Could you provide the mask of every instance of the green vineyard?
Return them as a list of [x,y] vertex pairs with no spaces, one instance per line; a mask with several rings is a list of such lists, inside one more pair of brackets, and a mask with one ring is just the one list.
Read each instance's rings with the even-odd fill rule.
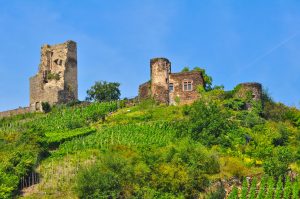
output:
[[279,177],[276,181],[273,177],[267,176],[263,176],[259,183],[255,177],[250,180],[244,179],[241,187],[238,190],[238,187],[234,186],[227,199],[298,199],[299,197],[300,182],[298,177],[291,180],[290,176]]

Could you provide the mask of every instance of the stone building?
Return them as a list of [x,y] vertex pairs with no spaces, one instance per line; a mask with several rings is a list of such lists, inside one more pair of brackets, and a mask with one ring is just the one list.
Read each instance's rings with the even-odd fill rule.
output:
[[188,104],[194,102],[199,97],[199,93],[197,91],[197,86],[204,86],[204,80],[201,72],[197,71],[174,73],[171,72],[171,63],[168,59],[164,58],[155,58],[150,60],[150,64],[151,80],[139,86],[139,99],[143,99],[152,98],[157,101],[161,103],[170,104]]
[[73,41],[66,41],[65,43],[49,46],[51,45],[46,45],[42,46],[41,51],[41,61],[40,61],[38,73],[34,76],[30,78],[30,111],[38,111],[42,110],[41,102],[47,102],[51,105],[61,103],[66,103],[78,99],[78,92],[77,69],[77,44]]

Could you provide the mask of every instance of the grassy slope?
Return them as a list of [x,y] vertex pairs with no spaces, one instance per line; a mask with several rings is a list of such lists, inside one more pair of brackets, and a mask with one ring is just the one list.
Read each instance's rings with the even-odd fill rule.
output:
[[[75,198],[76,194],[74,193],[75,179],[77,171],[92,164],[101,154],[99,150],[104,150],[110,146],[116,144],[121,144],[138,146],[157,145],[163,145],[176,139],[176,132],[171,128],[167,129],[161,124],[166,123],[175,123],[178,121],[186,120],[188,117],[183,115],[183,106],[155,106],[146,103],[139,106],[121,109],[109,117],[105,122],[101,121],[92,124],[93,128],[97,128],[97,132],[86,137],[78,138],[74,139],[63,144],[57,150],[52,152],[51,156],[43,161],[37,169],[43,176],[42,182],[29,194],[28,198],[56,198],[64,196],[66,198]],[[210,179],[228,178],[236,174],[236,172],[241,172],[244,176],[263,172],[262,168],[253,166],[247,167],[243,162],[243,158],[221,154],[218,149],[213,149],[220,157],[221,170],[219,174],[211,175]]]
[[[34,127],[43,131],[44,140],[57,146],[59,145],[58,149],[50,151],[50,156],[46,158],[40,163],[36,169],[42,176],[41,182],[24,195],[28,198],[77,198],[74,190],[76,174],[82,169],[91,165],[102,155],[102,151],[107,150],[110,146],[119,144],[137,147],[158,146],[162,146],[180,139],[176,125],[183,121],[188,121],[189,116],[184,113],[185,106],[157,106],[150,103],[143,103],[137,106],[121,109],[108,117],[103,121],[103,113],[107,113],[114,110],[115,107],[107,109],[97,105],[91,105],[87,107],[64,108],[56,110],[47,115],[37,114],[31,114],[24,116],[19,116],[1,121],[0,136],[0,158],[7,162],[13,157],[7,156],[8,152],[13,155],[12,151],[18,152],[26,149],[36,155],[28,166],[34,165],[41,146],[33,144],[26,146],[19,143],[22,138],[22,134]],[[239,111],[232,111],[231,114],[234,120],[238,121],[240,125],[239,131],[245,132],[250,135],[253,141],[246,145],[242,142],[240,137],[233,138],[234,142],[234,146],[230,147],[213,146],[208,150],[218,155],[221,167],[220,173],[209,176],[211,180],[222,178],[228,178],[232,176],[246,176],[258,174],[263,172],[262,165],[262,159],[256,154],[271,146],[273,139],[280,136],[278,129],[282,126],[288,129],[289,133],[288,147],[293,151],[297,151],[297,146],[299,146],[299,130],[289,122],[278,122],[267,120],[260,123],[260,121],[248,121],[247,117],[241,119]],[[293,163],[292,168],[299,173],[299,165]],[[22,176],[28,170],[24,170],[18,175]],[[40,138],[39,135],[33,138]],[[246,122],[251,124],[242,124]]]

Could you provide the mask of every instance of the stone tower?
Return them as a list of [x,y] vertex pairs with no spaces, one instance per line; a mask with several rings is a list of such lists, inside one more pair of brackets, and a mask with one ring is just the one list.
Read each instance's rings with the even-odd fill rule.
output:
[[171,72],[171,63],[168,59],[164,58],[154,58],[150,60],[151,76],[151,94],[154,99],[159,102],[169,104],[169,76]]
[[46,45],[42,46],[41,51],[41,60],[39,65],[39,69],[38,73],[34,76],[30,78],[30,111],[42,111],[42,102],[47,102],[52,105],[55,104],[66,103],[78,99],[78,92],[77,69],[77,44],[73,41],[66,41],[65,43],[49,46],[51,45]]

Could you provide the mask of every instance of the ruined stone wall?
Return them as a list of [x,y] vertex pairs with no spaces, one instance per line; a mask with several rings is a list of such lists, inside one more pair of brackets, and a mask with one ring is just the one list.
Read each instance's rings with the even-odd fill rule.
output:
[[246,100],[245,108],[246,110],[250,110],[252,108],[253,104],[252,102],[251,104],[251,100],[253,100],[261,104],[262,106],[262,86],[260,83],[256,83],[254,82],[252,83],[242,83],[238,85],[235,89],[235,92],[234,97]]
[[237,86],[235,90],[236,90],[235,97],[241,98],[242,99],[246,99],[250,98],[256,101],[260,101],[262,98],[262,85],[260,83],[252,82],[250,83],[242,83]]
[[0,112],[0,118],[13,116],[16,115],[28,113],[30,112],[30,108],[28,107],[23,107],[21,108],[20,108],[12,110]]
[[[204,81],[202,75],[200,71],[192,71],[192,72],[172,73],[170,75],[169,83],[174,85],[173,86],[173,91],[170,91],[169,95],[170,103],[171,104],[189,104],[193,102],[199,98],[199,94],[197,90],[198,85],[202,86],[204,85]],[[192,83],[192,90],[190,91],[184,91],[183,87],[185,81],[193,82]]]
[[30,107],[32,111],[39,111],[42,109],[41,104],[43,102],[49,102],[50,104],[65,103],[74,100],[78,98],[77,66],[77,47],[75,41],[67,41],[67,42],[60,44],[49,46],[51,45],[46,45],[42,46],[41,51],[41,59],[38,73],[34,76],[30,78]]
[[150,60],[151,74],[151,94],[153,98],[157,101],[161,103],[169,104],[169,75],[171,72],[171,63],[168,59],[164,58],[155,58]]
[[139,100],[142,100],[147,99],[151,97],[151,84],[150,82],[146,82],[146,83],[140,85],[139,88]]

